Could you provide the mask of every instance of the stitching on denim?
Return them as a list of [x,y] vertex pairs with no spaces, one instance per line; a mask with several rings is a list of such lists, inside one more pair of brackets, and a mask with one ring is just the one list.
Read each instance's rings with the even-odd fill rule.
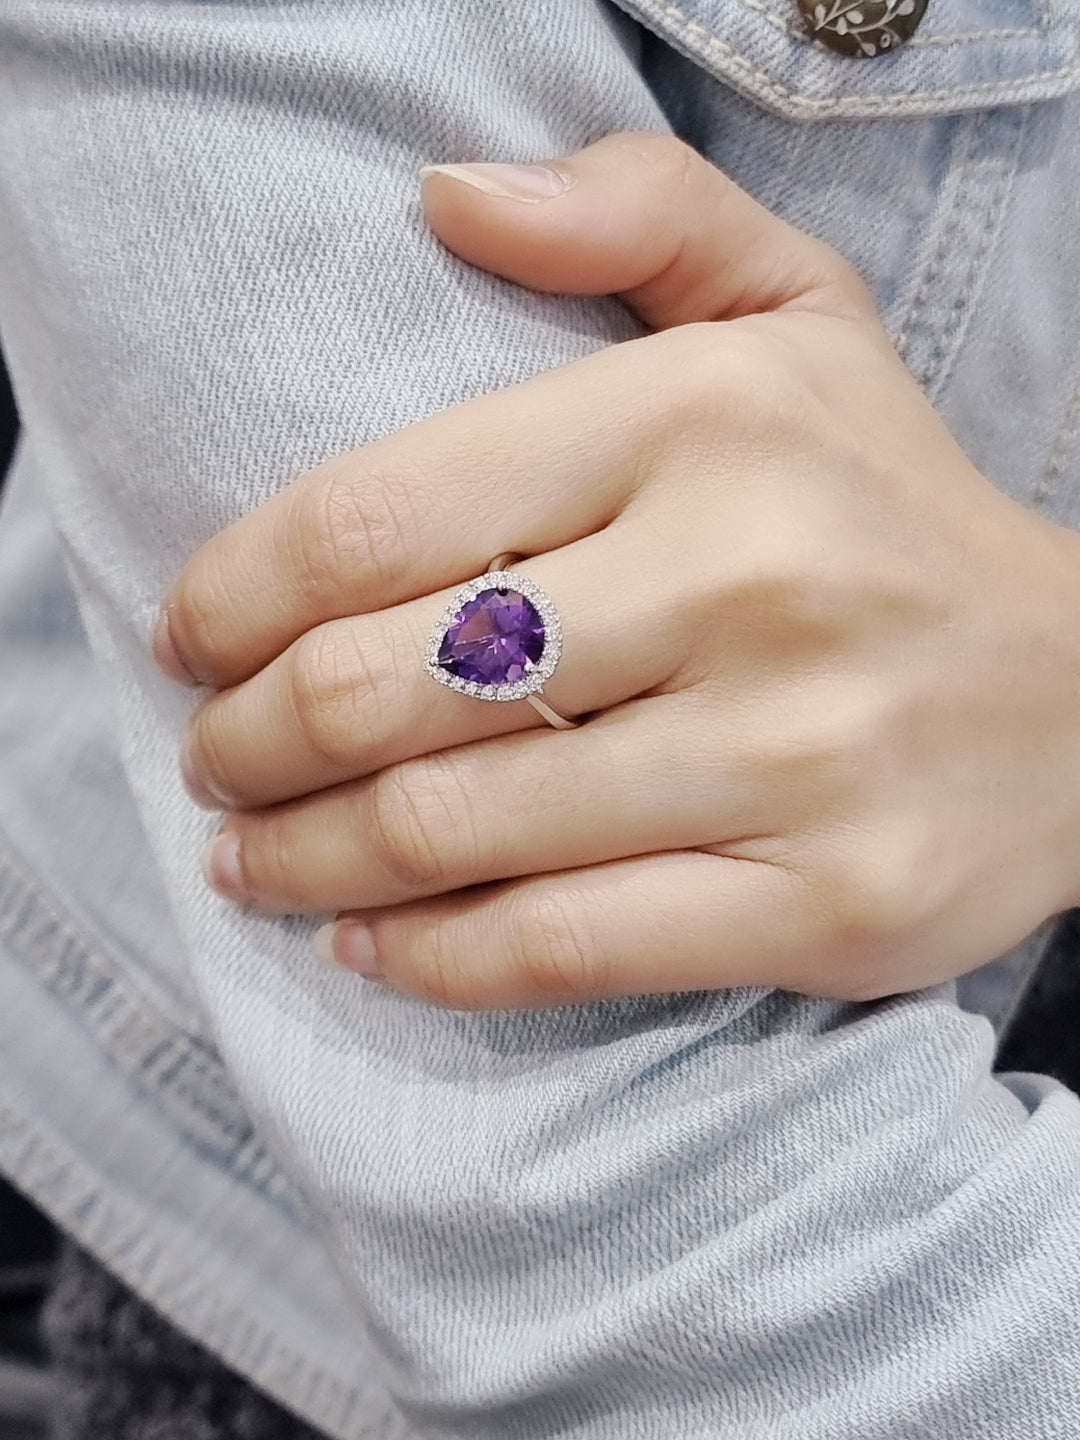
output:
[[[142,1219],[124,1199],[104,1194],[84,1171],[78,1158],[41,1135],[32,1119],[0,1091],[0,1152],[11,1175],[42,1203],[71,1235],[103,1259],[130,1288],[219,1352],[230,1367],[244,1373],[291,1408],[302,1409],[311,1423],[330,1433],[348,1434],[355,1440],[425,1440],[424,1436],[388,1407],[373,1430],[358,1414],[361,1401],[357,1386],[319,1366],[284,1342],[278,1332],[266,1329],[263,1317],[246,1308],[237,1315],[240,1324],[221,1331],[221,1300],[231,1301],[210,1286],[193,1290],[180,1257],[143,1226]],[[274,1381],[285,1373],[295,1382],[287,1395]],[[166,1262],[168,1278],[152,1276]]]
[[0,934],[33,969],[48,991],[75,1013],[117,1067],[161,1105],[191,1144],[208,1152],[235,1177],[293,1215],[305,1214],[305,1206],[263,1145],[234,1094],[221,1061],[208,1048],[173,1027],[125,984],[115,968],[90,950],[65,908],[50,895],[47,899],[0,830]]
[[[948,378],[960,334],[990,250],[998,236],[1001,212],[1011,191],[1031,110],[1026,106],[1018,116],[1010,115],[1007,122],[1016,125],[1011,148],[984,205],[978,198],[983,188],[981,177],[987,160],[983,153],[983,139],[992,125],[991,112],[981,112],[967,128],[963,152],[954,163],[959,173],[948,216],[895,341],[896,350],[905,359],[931,399],[937,395]],[[975,213],[979,214],[978,242],[968,253],[964,278],[927,358],[920,363],[906,354],[912,336],[921,321],[935,286],[948,271],[956,252],[956,238],[963,223]]]
[[[983,42],[1033,38],[1044,34],[1050,25],[1049,0],[1039,0],[1037,21],[1034,25],[1024,26],[989,28],[981,31],[947,32],[925,37],[917,34],[905,42],[905,49],[967,44]],[[762,0],[738,0],[745,8],[760,14],[775,29],[809,45],[815,43],[804,25],[792,19],[789,6],[785,6],[785,13],[781,14]]]
[[974,96],[991,92],[1006,97],[1019,92],[1021,86],[1032,79],[1053,80],[1074,73],[1077,59],[1055,72],[1045,72],[1021,81],[1014,81],[1001,88],[999,81],[975,82],[968,85],[928,91],[910,91],[887,96],[849,97],[808,97],[784,85],[733,47],[667,0],[654,4],[652,0],[637,0],[643,9],[657,11],[703,41],[707,50],[716,50],[760,81],[765,89],[806,108],[821,109],[840,106],[845,100],[854,99],[863,109],[885,109],[893,102],[915,99],[934,100]]
[[958,172],[958,176],[954,198],[947,221],[932,255],[926,265],[922,278],[894,343],[899,354],[903,359],[912,332],[920,320],[933,286],[942,272],[952,248],[952,241],[965,211],[968,191],[972,187],[974,174],[973,158],[977,147],[977,142],[987,122],[987,114],[981,113],[966,127],[964,151],[954,163]]
[[918,33],[904,43],[903,49],[907,50],[940,46],[975,44],[986,41],[1006,41],[1038,38],[1046,33],[1042,24],[1028,27],[1021,27],[990,29],[983,31],[956,32],[952,33],[945,32],[923,36]]
[[738,0],[745,8],[761,15],[773,28],[796,38],[808,39],[806,31],[788,16],[782,16],[776,13],[760,0]]
[[1002,85],[1000,81],[978,82],[936,90],[906,91],[888,95],[811,97],[789,88],[667,0],[633,0],[634,7],[646,14],[666,17],[678,28],[699,40],[706,52],[714,51],[730,63],[735,70],[744,72],[756,82],[760,90],[786,103],[791,110],[838,115],[851,112],[861,115],[909,111],[912,100],[927,102],[973,100],[992,95],[997,103],[1021,100],[1034,84],[1043,86],[1074,77],[1078,69],[1077,55],[1056,71],[1040,72]]
[[[917,33],[903,44],[904,50],[1017,40],[1037,38],[1045,33],[1046,24],[1041,22],[1027,27],[1003,27],[977,31],[942,33],[926,36]],[[761,15],[772,28],[794,40],[819,49],[828,49],[813,39],[805,26],[789,16],[780,16],[758,0],[738,0],[745,8]]]
[[[970,317],[975,295],[980,286],[986,260],[999,235],[1002,213],[1012,188],[1031,111],[1029,105],[1010,115],[1009,120],[1015,127],[1011,152],[1002,166],[990,196],[979,231],[979,242],[970,255],[964,282],[958,291],[952,307],[941,330],[927,366],[925,380],[931,400],[939,396],[948,379],[966,317]],[[976,161],[971,168],[973,172],[981,167]]]
[[1049,498],[1055,482],[1063,471],[1066,459],[1072,451],[1080,432],[1080,381],[1078,381],[1053,444],[1048,462],[1032,498],[1032,503],[1037,506],[1044,505]]
[[1055,441],[1045,473],[1045,481],[1052,481],[1059,476],[1064,466],[1064,461],[1071,450],[1080,432],[1080,383],[1078,383],[1061,428]]
[[978,43],[985,40],[995,41],[1036,38],[1046,34],[1051,24],[1051,0],[1038,0],[1036,24],[1024,27],[1001,27],[978,31],[958,32],[924,36],[918,33],[905,43],[905,48],[925,48],[930,46],[941,45]]

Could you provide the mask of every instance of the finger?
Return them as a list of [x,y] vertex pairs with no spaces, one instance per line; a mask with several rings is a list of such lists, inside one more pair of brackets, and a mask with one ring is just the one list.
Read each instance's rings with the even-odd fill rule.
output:
[[318,937],[317,954],[427,1001],[462,1009],[550,1006],[628,995],[766,984],[794,988],[813,984],[815,957],[829,942],[828,928],[809,902],[802,884],[790,871],[765,863],[689,852],[621,860],[609,864],[497,884],[372,913],[345,916]]
[[680,398],[675,372],[685,381],[685,363],[663,354],[664,337],[648,337],[629,345],[658,346],[656,353],[631,366],[623,346],[609,348],[559,370],[453,408],[356,452],[331,460],[207,542],[188,563],[166,600],[153,644],[164,669],[221,688],[248,678],[307,630],[330,619],[381,609],[481,574],[493,556],[508,551],[530,555],[555,549],[606,525],[623,508],[646,460],[675,422],[669,401]]
[[604,715],[577,732],[528,731],[418,758],[296,803],[230,817],[207,862],[209,881],[229,898],[265,911],[292,913],[392,905],[501,878],[589,865],[619,857],[745,839],[760,832],[761,788],[733,744],[724,764],[717,763],[716,737],[698,727],[699,745],[671,746],[672,732],[691,733],[684,696],[665,696],[629,704]]
[[[449,590],[371,615],[336,621],[313,629],[246,683],[210,698],[192,717],[182,765],[191,793],[212,807],[231,809],[269,805],[360,777],[415,756],[544,723],[524,701],[491,703],[462,695],[431,679],[424,662],[429,635],[454,593]],[[556,672],[544,687],[544,698],[560,713],[572,717],[599,711],[666,684],[682,661],[690,640],[672,638],[665,608],[654,597],[672,592],[662,545],[643,560],[630,527],[614,527],[519,568],[559,601],[563,650]],[[634,575],[633,585],[613,586],[609,576]]]
[[783,221],[758,203],[689,146],[672,136],[627,133],[612,135],[574,155],[530,167],[490,164],[432,167],[423,172],[422,200],[429,225],[446,246],[471,263],[533,289],[564,293],[617,293],[654,329],[788,308],[813,310],[842,317],[869,319],[876,314],[871,297],[851,266],[834,249]]

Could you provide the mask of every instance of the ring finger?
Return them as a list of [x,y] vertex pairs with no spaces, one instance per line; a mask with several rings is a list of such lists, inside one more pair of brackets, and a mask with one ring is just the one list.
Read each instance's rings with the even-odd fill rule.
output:
[[[413,757],[540,724],[538,717],[523,701],[496,703],[475,699],[433,682],[423,663],[431,628],[456,592],[447,591],[386,610],[319,625],[248,681],[207,701],[193,716],[183,759],[184,776],[194,796],[213,808],[238,809],[273,804],[368,775]],[[664,619],[665,607],[655,602],[653,592],[670,588],[670,577],[644,575],[630,525],[618,522],[601,533],[526,563],[521,570],[558,601],[563,626],[563,655],[556,673],[544,688],[544,698],[565,716],[607,709],[668,681],[683,659]],[[635,582],[624,592],[599,577],[630,574]]]

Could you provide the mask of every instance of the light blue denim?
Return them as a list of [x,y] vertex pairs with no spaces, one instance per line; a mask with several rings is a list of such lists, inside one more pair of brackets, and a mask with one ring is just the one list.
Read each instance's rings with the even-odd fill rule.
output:
[[[623,127],[674,128],[775,209],[838,245],[868,277],[903,355],[975,459],[1001,487],[1069,524],[1080,521],[1080,125],[1077,0],[933,0],[914,44],[881,61],[848,61],[807,46],[789,0],[627,0],[621,13],[597,0],[271,0],[234,3],[0,0],[0,324],[25,427],[0,536],[0,1165],[126,1281],[239,1370],[338,1439],[601,1440],[1049,1440],[1080,1435],[1080,1103],[1048,1079],[990,1076],[994,1029],[943,989],[858,1008],[760,990],[684,995],[534,1013],[439,1012],[311,962],[308,922],[255,920],[208,893],[196,859],[215,822],[186,799],[176,771],[176,744],[193,698],[157,674],[146,645],[164,588],[198,543],[320,459],[635,332],[618,303],[531,295],[466,267],[437,246],[420,221],[416,171],[424,162],[543,158]],[[995,972],[1006,993],[1037,945]]]

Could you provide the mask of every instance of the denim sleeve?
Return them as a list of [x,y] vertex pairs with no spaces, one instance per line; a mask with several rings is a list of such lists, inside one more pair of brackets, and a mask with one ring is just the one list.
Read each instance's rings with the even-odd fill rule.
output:
[[[1023,446],[985,386],[1008,370],[1000,326],[1053,287],[1073,234],[1032,235],[1046,274],[1010,283],[1030,206],[1074,206],[1055,145],[1058,104],[798,131],[593,0],[203,3],[7,0],[0,12],[0,322],[26,430],[0,534],[0,1163],[151,1302],[337,1440],[740,1438],[744,1440],[1048,1440],[1080,1430],[1080,1106],[1062,1087],[1036,1077],[991,1078],[992,1029],[941,990],[855,1008],[766,991],[727,991],[487,1016],[437,1011],[310,963],[308,924],[240,915],[205,890],[196,859],[213,823],[183,795],[174,754],[190,700],[155,672],[146,648],[163,589],[198,543],[315,463],[426,415],[635,333],[617,303],[528,294],[458,263],[423,231],[415,171],[431,161],[529,159],[572,150],[613,129],[677,127],[778,208],[841,243],[869,275],[909,364],[988,465],[1013,443],[1018,489],[1072,466],[1067,367],[1031,399]],[[881,223],[886,176],[904,177],[906,207]],[[1049,349],[1075,361],[1063,325]]]

